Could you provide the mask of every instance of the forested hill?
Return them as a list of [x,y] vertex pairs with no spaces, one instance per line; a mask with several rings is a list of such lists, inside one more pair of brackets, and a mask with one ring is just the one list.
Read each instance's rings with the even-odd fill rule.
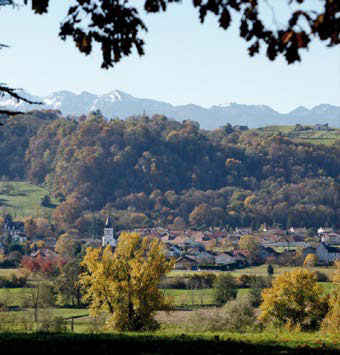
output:
[[[329,146],[306,143],[297,143],[279,135],[265,137],[252,130],[244,131],[236,130],[229,126],[211,131],[202,131],[195,122],[187,121],[180,123],[162,116],[144,117],[107,121],[98,115],[92,114],[78,121],[56,117],[44,121],[39,130],[31,136],[26,148],[24,144],[16,153],[25,159],[25,174],[30,181],[37,184],[46,184],[50,192],[64,201],[55,210],[54,217],[60,228],[67,230],[72,228],[84,233],[90,230],[96,234],[96,221],[106,213],[114,215],[120,228],[159,225],[180,228],[190,225],[195,227],[217,225],[243,226],[279,223],[284,227],[293,225],[310,227],[339,225],[340,149],[339,140]],[[2,134],[0,154],[2,154],[11,133],[6,125],[0,129]],[[6,175],[2,167],[1,175]]]

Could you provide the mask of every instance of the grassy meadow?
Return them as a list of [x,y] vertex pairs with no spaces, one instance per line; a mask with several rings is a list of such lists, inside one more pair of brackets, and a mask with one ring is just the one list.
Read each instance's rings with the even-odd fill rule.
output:
[[340,129],[333,128],[328,131],[306,130],[308,131],[294,131],[295,126],[279,125],[275,126],[268,126],[254,130],[261,135],[266,136],[271,136],[280,133],[284,136],[288,137],[294,141],[299,142],[306,142],[316,144],[321,144],[330,145],[334,143],[335,141],[340,139]]
[[[31,184],[28,182],[21,182],[12,181],[8,182],[0,182],[0,214],[10,213],[13,218],[19,219],[23,217],[30,216],[36,217],[49,216],[52,214],[55,204],[57,204],[57,200],[51,199],[51,207],[43,207],[40,203],[42,199],[45,195],[49,195],[49,192],[45,188]],[[11,185],[10,191],[6,191],[8,185]]]

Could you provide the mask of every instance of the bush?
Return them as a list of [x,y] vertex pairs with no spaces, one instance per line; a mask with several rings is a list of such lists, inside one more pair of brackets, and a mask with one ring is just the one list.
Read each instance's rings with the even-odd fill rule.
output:
[[16,261],[12,259],[6,258],[0,262],[0,268],[12,268],[16,266]]
[[67,327],[66,322],[63,317],[57,316],[53,316],[53,315],[50,310],[47,309],[40,313],[40,320],[38,324],[37,330],[38,332],[47,333],[62,333],[67,331]]
[[235,299],[237,295],[237,285],[234,277],[229,273],[222,273],[216,277],[216,280],[214,284],[214,300],[216,303],[221,305],[226,303],[230,300]]
[[329,282],[330,280],[327,274],[325,274],[325,273],[318,270],[316,271],[315,272],[316,278],[318,282]]
[[214,284],[216,277],[215,273],[201,272],[203,273],[198,273],[182,276],[166,277],[162,280],[160,284],[160,288],[177,289],[182,289],[193,288],[197,289],[206,288],[212,288]]
[[271,279],[270,277],[266,279],[266,278],[259,276],[253,276],[251,277],[249,295],[248,293],[249,300],[252,305],[252,306],[257,307],[260,305],[262,298],[262,290],[265,288],[271,287]]
[[238,277],[237,282],[239,288],[246,288],[250,287],[251,278],[250,276],[246,274],[242,274],[242,275]]
[[189,284],[189,288],[193,287],[199,289],[212,288],[214,284],[216,277],[216,275],[212,273],[202,272],[204,273],[197,273],[189,275],[189,281],[188,279]]
[[215,332],[219,331],[240,332],[244,332],[253,328],[256,321],[254,310],[249,301],[246,297],[239,297],[235,300],[230,301],[221,309],[216,309],[212,312],[208,313],[207,311],[199,310],[194,312],[188,321],[187,326],[188,331],[197,332]]
[[160,288],[167,289],[186,289],[188,280],[187,279],[186,277],[180,276],[176,276],[174,277],[166,277],[162,280],[160,284]]
[[0,276],[0,288],[21,288],[26,286],[27,284],[27,279],[28,279],[27,275],[18,275],[14,273],[12,273],[8,276]]

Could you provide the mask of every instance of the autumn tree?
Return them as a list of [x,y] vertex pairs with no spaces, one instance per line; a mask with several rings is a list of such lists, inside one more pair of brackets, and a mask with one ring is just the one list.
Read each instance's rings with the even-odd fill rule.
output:
[[1,216],[0,217],[0,231],[2,232],[4,228],[5,219]]
[[114,253],[108,245],[103,252],[99,249],[88,248],[85,256],[81,264],[87,271],[81,275],[80,281],[84,288],[85,292],[84,300],[90,302],[90,310],[93,315],[103,312],[109,313],[108,325],[112,328],[122,331],[133,331],[154,329],[159,325],[154,317],[157,310],[170,308],[170,304],[158,287],[162,277],[171,269],[173,263],[166,260],[161,242],[157,239],[141,238],[137,233],[121,233],[118,244]]
[[31,217],[29,218],[27,218],[24,223],[26,233],[29,238],[30,238],[34,237],[37,233],[37,226],[35,220]]
[[280,275],[274,280],[271,288],[264,289],[262,293],[263,302],[260,306],[261,312],[259,320],[265,323],[268,322],[280,326],[284,325],[288,328],[297,327],[304,329],[317,330],[320,325],[328,310],[327,297],[324,297],[322,288],[318,283],[315,274],[305,269],[297,269],[290,272],[286,272]]
[[336,270],[332,280],[334,285],[329,298],[329,310],[325,318],[322,323],[322,330],[326,332],[340,334],[340,261],[335,261]]
[[252,235],[244,235],[240,237],[239,243],[238,243],[240,248],[248,251],[250,260],[253,262],[256,260],[258,251],[260,246],[260,243],[257,237]]
[[55,246],[55,251],[61,255],[62,256],[74,256],[76,252],[76,242],[74,238],[67,234],[62,234],[58,239]]
[[210,225],[211,222],[214,216],[213,215],[211,207],[207,204],[200,204],[200,205],[194,208],[194,209],[189,216],[189,220],[192,225],[197,227],[203,225]]
[[314,267],[316,266],[318,262],[318,258],[316,254],[308,254],[305,259],[304,262],[303,266],[308,267]]

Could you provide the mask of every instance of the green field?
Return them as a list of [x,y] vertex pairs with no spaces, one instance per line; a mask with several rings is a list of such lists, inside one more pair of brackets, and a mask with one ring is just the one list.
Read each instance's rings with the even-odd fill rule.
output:
[[[255,275],[260,276],[267,276],[267,265],[262,265],[258,266],[254,266],[235,270],[231,271],[225,271],[230,272],[235,276],[239,276],[243,274]],[[197,271],[185,270],[173,270],[169,273],[168,277],[179,276],[185,276],[185,275],[197,273]],[[296,269],[298,267],[280,267],[273,264],[274,270],[274,276],[281,274],[285,272],[289,272]],[[335,270],[334,268],[320,267],[313,267],[308,270],[315,271],[319,271],[324,273],[330,277],[334,274]],[[208,272],[219,273],[222,271],[204,270],[198,272]]]
[[333,129],[326,131],[309,130],[305,131],[295,131],[293,126],[281,125],[276,126],[268,126],[254,130],[262,136],[269,136],[276,135],[280,133],[284,136],[289,138],[297,142],[307,142],[317,144],[322,144],[329,145],[340,139],[340,129]]
[[[54,205],[48,208],[40,205],[41,200],[45,195],[49,195],[49,193],[45,188],[34,185],[27,182],[18,182],[13,181],[9,182],[0,182],[0,215],[7,213],[11,214],[13,218],[21,218],[26,216],[41,217],[51,216]],[[11,187],[11,191],[7,192],[5,187],[9,184]],[[57,204],[56,200],[51,199],[52,204]]]

